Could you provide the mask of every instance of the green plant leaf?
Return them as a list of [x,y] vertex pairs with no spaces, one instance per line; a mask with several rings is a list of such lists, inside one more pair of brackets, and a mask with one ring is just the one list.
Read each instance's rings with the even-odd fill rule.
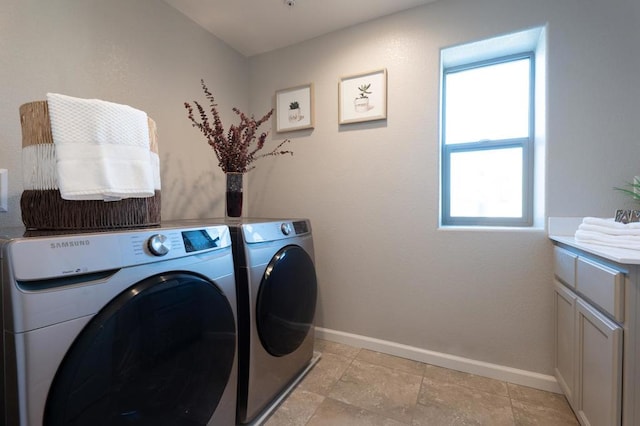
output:
[[631,197],[634,201],[639,202],[640,202],[640,194],[637,192],[640,192],[640,183],[631,183],[627,182],[625,185],[626,187],[624,188],[614,187],[614,191],[615,190],[619,191],[626,195]]

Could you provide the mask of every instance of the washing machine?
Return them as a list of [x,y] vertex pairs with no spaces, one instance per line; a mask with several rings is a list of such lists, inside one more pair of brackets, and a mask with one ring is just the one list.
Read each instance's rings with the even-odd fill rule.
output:
[[172,425],[233,425],[235,421],[237,384],[237,304],[230,234],[227,226],[201,225],[173,223],[153,228],[119,231],[59,234],[0,230],[0,272],[2,287],[2,391],[1,424],[26,426],[87,425]]
[[308,370],[314,357],[314,319],[317,295],[317,283],[314,262],[313,240],[310,221],[306,219],[256,219],[244,218],[237,222],[227,222],[231,232],[236,270],[238,305],[239,369],[237,422],[241,424],[261,423],[255,419],[265,418],[285,391]]

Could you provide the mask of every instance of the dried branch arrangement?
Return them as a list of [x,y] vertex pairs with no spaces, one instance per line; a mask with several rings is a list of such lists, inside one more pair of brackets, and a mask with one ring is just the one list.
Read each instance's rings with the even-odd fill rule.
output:
[[213,149],[219,162],[219,165],[224,172],[234,172],[245,173],[256,167],[252,164],[257,160],[264,157],[288,154],[293,155],[292,151],[281,149],[285,144],[290,142],[289,138],[284,140],[271,151],[264,153],[260,153],[264,146],[269,132],[263,132],[258,135],[258,128],[273,115],[273,108],[257,121],[253,116],[248,116],[234,106],[233,110],[240,118],[240,124],[232,125],[226,133],[216,105],[214,97],[205,84],[204,80],[200,80],[202,87],[209,104],[210,113],[213,118],[213,126],[205,110],[198,101],[193,101],[199,117],[200,121],[196,118],[193,107],[187,102],[183,103],[193,126],[199,129],[206,138],[208,143]]

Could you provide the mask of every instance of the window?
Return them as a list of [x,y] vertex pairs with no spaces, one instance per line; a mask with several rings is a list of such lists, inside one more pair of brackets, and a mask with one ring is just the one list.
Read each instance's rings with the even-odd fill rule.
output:
[[441,221],[443,225],[482,226],[529,226],[533,224],[534,194],[533,190],[534,172],[534,88],[535,52],[528,51],[520,53],[449,66],[443,64],[441,126],[441,185]]

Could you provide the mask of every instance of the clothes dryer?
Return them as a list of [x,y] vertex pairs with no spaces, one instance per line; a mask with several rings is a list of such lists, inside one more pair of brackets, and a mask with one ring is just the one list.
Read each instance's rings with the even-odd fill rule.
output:
[[55,235],[47,233],[0,231],[0,275],[2,279],[2,385],[0,423],[15,426],[98,425],[226,425],[235,424],[237,373],[236,295],[230,235],[227,226],[200,225],[173,223],[147,229]]
[[239,222],[228,222],[232,236],[238,295],[239,349],[239,372],[237,421],[243,424],[250,423],[273,407],[275,400],[308,368],[313,357],[314,333],[314,319],[317,295],[317,283],[314,262],[314,252],[310,220],[304,219],[243,219]]

